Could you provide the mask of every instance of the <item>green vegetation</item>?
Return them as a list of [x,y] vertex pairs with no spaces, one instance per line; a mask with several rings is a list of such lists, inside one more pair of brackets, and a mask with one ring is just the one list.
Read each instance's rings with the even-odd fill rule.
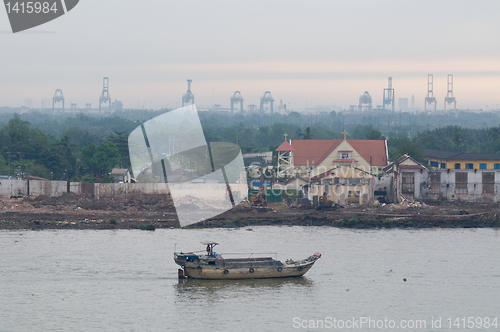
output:
[[352,227],[356,225],[359,221],[357,218],[353,218],[349,219],[346,226],[348,227]]
[[[388,139],[389,160],[394,160],[405,153],[424,163],[424,149],[433,149],[474,153],[500,153],[500,117],[495,113],[479,113],[461,112],[447,115],[396,113],[385,111],[377,111],[370,114],[356,114],[337,112],[323,112],[319,110],[313,114],[293,112],[286,114],[262,114],[199,112],[201,123],[208,142],[224,141],[238,144],[244,153],[274,150],[283,142],[285,131],[290,139],[342,139],[342,130],[347,130],[349,139]],[[130,168],[128,149],[128,134],[142,123],[166,111],[129,110],[118,113],[112,117],[94,117],[85,115],[28,113],[22,115],[5,112],[8,108],[0,113],[0,175],[22,176],[29,175],[56,180],[67,180],[87,182],[113,182],[108,174],[113,167]],[[196,166],[197,160],[192,158],[191,162]],[[291,195],[282,199],[295,198]]]
[[144,230],[153,231],[155,230],[155,226],[151,224],[141,224],[140,226],[140,230]]
[[[83,147],[73,143],[75,137],[71,138],[66,135],[56,138],[52,135],[45,134],[38,128],[33,128],[29,122],[21,119],[16,113],[0,130],[0,175],[9,175],[13,177],[17,177],[30,175],[55,180],[67,180],[87,182],[112,182],[112,177],[108,175],[114,167],[129,167],[130,163],[128,155],[127,134],[123,132],[112,132],[103,137],[103,141],[97,144],[90,142]],[[84,129],[71,127],[72,132],[76,134],[79,139]],[[65,134],[70,134],[70,131],[64,131]]]

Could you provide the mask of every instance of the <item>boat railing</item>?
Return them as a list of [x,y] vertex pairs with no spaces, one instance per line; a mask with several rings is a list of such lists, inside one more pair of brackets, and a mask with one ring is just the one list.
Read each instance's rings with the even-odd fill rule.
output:
[[245,258],[262,258],[262,256],[267,255],[274,255],[274,257],[277,261],[277,253],[221,253],[219,254],[223,256],[232,255],[237,255],[241,257],[242,256],[249,256]]
[[200,251],[195,251],[185,252],[181,251],[178,253],[182,254],[186,254],[190,255],[188,254],[193,254],[197,253],[206,252],[206,250],[198,250]]

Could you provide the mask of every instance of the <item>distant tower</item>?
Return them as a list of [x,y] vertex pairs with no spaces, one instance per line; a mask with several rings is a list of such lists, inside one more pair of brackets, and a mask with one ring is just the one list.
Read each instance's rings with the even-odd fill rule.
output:
[[453,102],[454,108],[454,113],[456,113],[456,100],[453,94],[453,75],[449,74],[448,76],[447,83],[447,94],[445,98],[444,105],[444,113],[446,113],[446,108],[447,104],[451,105]]
[[243,102],[244,100],[242,96],[241,95],[240,91],[235,91],[233,95],[230,100],[231,102],[231,113],[235,112],[234,111],[234,104],[239,102],[240,104],[240,111],[243,111]]
[[260,108],[260,112],[263,112],[264,110],[264,104],[269,103],[270,103],[270,110],[272,115],[273,113],[273,104],[274,100],[272,97],[270,92],[268,91],[267,90],[262,98],[261,96]]
[[361,112],[363,110],[363,106],[367,108],[370,113],[372,110],[372,99],[368,91],[365,91],[363,95],[360,96],[359,101],[358,110]]
[[428,76],[428,92],[426,97],[425,98],[425,102],[424,111],[427,112],[427,104],[431,104],[434,103],[434,113],[436,113],[436,106],[437,102],[435,96],[434,98],[433,89],[433,76],[434,75],[430,74]]
[[395,111],[395,95],[394,90],[392,87],[392,77],[389,77],[388,80],[388,88],[384,89],[383,102],[383,107],[385,111],[385,105],[391,104],[392,106],[392,111]]
[[411,99],[411,110],[414,111],[415,105],[415,98],[414,94],[412,94]]
[[64,104],[65,99],[64,97],[61,89],[57,89],[53,97],[52,104],[52,108],[54,111],[55,107],[55,103],[58,102],[62,102],[62,110],[64,110],[65,109]]
[[183,107],[188,104],[194,104],[194,96],[191,91],[191,86],[192,80],[190,79],[187,80],[188,84],[188,88],[187,91],[182,97],[182,107]]
[[99,111],[101,111],[101,104],[108,102],[109,108],[110,111],[111,109],[111,99],[108,88],[109,86],[109,81],[108,77],[104,77],[103,80],[103,90],[99,99]]

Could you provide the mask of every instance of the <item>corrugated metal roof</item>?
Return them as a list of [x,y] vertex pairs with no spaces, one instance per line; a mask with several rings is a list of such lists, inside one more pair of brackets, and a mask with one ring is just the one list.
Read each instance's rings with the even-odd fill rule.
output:
[[427,158],[439,159],[451,161],[456,160],[471,160],[475,161],[490,160],[500,160],[500,154],[496,153],[464,153],[447,151],[439,150],[426,149],[424,152]]

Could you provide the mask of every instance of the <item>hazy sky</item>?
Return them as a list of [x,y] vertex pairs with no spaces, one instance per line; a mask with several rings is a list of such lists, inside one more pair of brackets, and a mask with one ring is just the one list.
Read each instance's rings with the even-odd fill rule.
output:
[[294,1],[234,1],[180,1],[80,0],[79,4],[70,12],[58,19],[23,33],[11,34],[6,10],[0,9],[0,105],[21,106],[26,98],[31,98],[35,107],[40,107],[41,98],[51,98],[57,88],[62,88],[68,107],[71,101],[82,107],[87,103],[97,106],[104,76],[109,76],[111,97],[122,101],[127,109],[141,105],[155,108],[180,106],[181,98],[187,87],[186,79],[193,79],[192,89],[198,107],[208,107],[214,103],[228,108],[230,95],[240,89],[246,104],[259,104],[259,97],[269,89],[277,103],[281,99],[293,109],[299,110],[319,104],[345,107],[358,103],[358,98],[366,89],[372,95],[374,106],[382,103],[383,90],[387,85],[387,77],[392,76],[396,99],[415,95],[417,107],[422,107],[427,90],[427,74],[434,74],[434,93],[438,101],[438,109],[443,109],[447,74],[454,74],[454,91],[458,108],[496,108],[500,101],[500,44],[497,40],[500,29],[500,1],[352,1]]

